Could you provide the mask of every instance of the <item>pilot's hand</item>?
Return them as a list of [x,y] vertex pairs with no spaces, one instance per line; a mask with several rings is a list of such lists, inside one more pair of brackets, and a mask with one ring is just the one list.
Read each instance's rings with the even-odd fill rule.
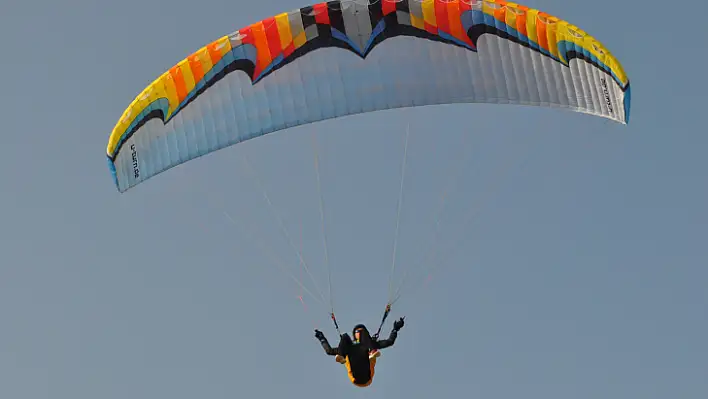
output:
[[399,331],[404,325],[404,317],[401,317],[400,319],[394,322],[393,326],[394,330]]
[[324,334],[319,330],[315,329],[315,336],[318,340],[323,341],[325,338]]

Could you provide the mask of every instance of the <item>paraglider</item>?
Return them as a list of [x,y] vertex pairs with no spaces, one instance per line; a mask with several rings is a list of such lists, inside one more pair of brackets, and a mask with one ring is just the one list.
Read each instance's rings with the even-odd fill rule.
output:
[[[497,0],[351,0],[319,3],[267,18],[213,41],[177,63],[136,96],[112,129],[106,151],[109,168],[118,191],[124,192],[173,167],[218,150],[291,127],[349,115],[399,108],[458,103],[478,103],[524,105],[563,109],[598,116],[626,125],[630,114],[630,80],[617,59],[600,42],[576,26],[551,15],[516,3]],[[359,329],[360,338],[350,344],[344,336],[338,348],[333,350],[318,329],[317,336],[328,354],[347,365],[352,382],[363,387],[371,384],[378,351],[369,359],[368,352],[392,345],[404,321],[400,319],[394,326],[390,340],[378,341],[378,332],[370,341],[367,329]],[[383,320],[391,309],[389,301]]]
[[320,3],[268,18],[220,38],[191,54],[159,77],[134,99],[113,129],[107,147],[108,163],[118,190],[122,192],[174,166],[225,147],[294,126],[348,115],[395,108],[458,103],[488,103],[529,105],[560,108],[600,116],[621,123],[628,123],[630,104],[630,87],[628,78],[619,62],[600,42],[573,25],[541,11],[505,1],[444,0],[357,0]]
[[340,341],[336,349],[332,348],[323,333],[319,330],[315,330],[315,336],[320,342],[327,355],[335,356],[337,362],[345,365],[347,370],[350,381],[356,386],[361,387],[368,387],[373,381],[377,359],[381,354],[380,349],[387,348],[393,346],[397,338],[398,332],[404,325],[404,318],[401,318],[394,323],[392,331],[387,339],[380,340],[376,337],[372,337],[365,325],[359,324],[355,326],[352,333],[354,340],[346,333],[340,336]]

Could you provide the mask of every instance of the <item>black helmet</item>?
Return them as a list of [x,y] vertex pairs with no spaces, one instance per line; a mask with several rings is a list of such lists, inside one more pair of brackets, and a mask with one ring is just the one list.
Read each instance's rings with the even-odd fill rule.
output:
[[364,324],[358,324],[353,328],[352,333],[355,334],[357,330],[360,330],[368,334],[368,330]]

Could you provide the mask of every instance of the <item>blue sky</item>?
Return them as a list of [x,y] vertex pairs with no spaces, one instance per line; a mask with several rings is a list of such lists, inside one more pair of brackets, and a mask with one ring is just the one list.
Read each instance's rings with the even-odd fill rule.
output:
[[[688,0],[675,7],[666,2],[538,0],[524,3],[571,21],[597,37],[623,62],[632,82],[632,120],[628,126],[573,113],[536,108],[456,105],[368,114],[298,128],[218,152],[166,173],[121,196],[115,189],[104,160],[108,133],[125,107],[157,75],[203,44],[259,19],[306,4],[291,0],[260,2],[55,1],[3,1],[1,14],[3,155],[0,159],[0,254],[0,396],[13,399],[224,398],[244,397],[377,398],[704,398],[708,396],[708,188],[704,115],[706,80],[706,3]],[[381,357],[373,386],[363,390],[351,386],[342,367],[325,355],[312,334],[316,325],[336,344],[336,335],[323,308],[299,288],[271,259],[278,258],[313,290],[275,216],[279,215],[324,291],[327,283],[311,137],[317,135],[335,309],[345,331],[361,321],[375,328],[387,299],[404,137],[411,124],[395,282],[408,270],[415,272],[430,248],[456,250],[423,266],[439,265],[426,284],[419,279],[406,286],[383,333],[387,334],[395,317],[408,316],[395,346]],[[434,234],[435,210],[446,187],[452,188],[440,215],[440,234]],[[275,209],[266,203],[257,182],[263,183]],[[244,158],[255,168],[257,179],[244,170]]]

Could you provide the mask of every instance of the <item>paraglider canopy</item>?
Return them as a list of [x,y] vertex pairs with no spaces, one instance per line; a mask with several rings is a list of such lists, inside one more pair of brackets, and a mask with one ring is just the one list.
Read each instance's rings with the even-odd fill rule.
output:
[[107,146],[108,163],[118,190],[124,191],[168,169],[210,152],[290,127],[342,116],[394,108],[456,103],[486,103],[528,105],[559,108],[595,115],[626,124],[629,118],[630,100],[629,80],[618,60],[597,40],[574,25],[543,12],[520,5],[499,0],[384,0],[373,2],[357,0],[320,3],[269,17],[213,41],[170,68],[137,96],[114,127]]

